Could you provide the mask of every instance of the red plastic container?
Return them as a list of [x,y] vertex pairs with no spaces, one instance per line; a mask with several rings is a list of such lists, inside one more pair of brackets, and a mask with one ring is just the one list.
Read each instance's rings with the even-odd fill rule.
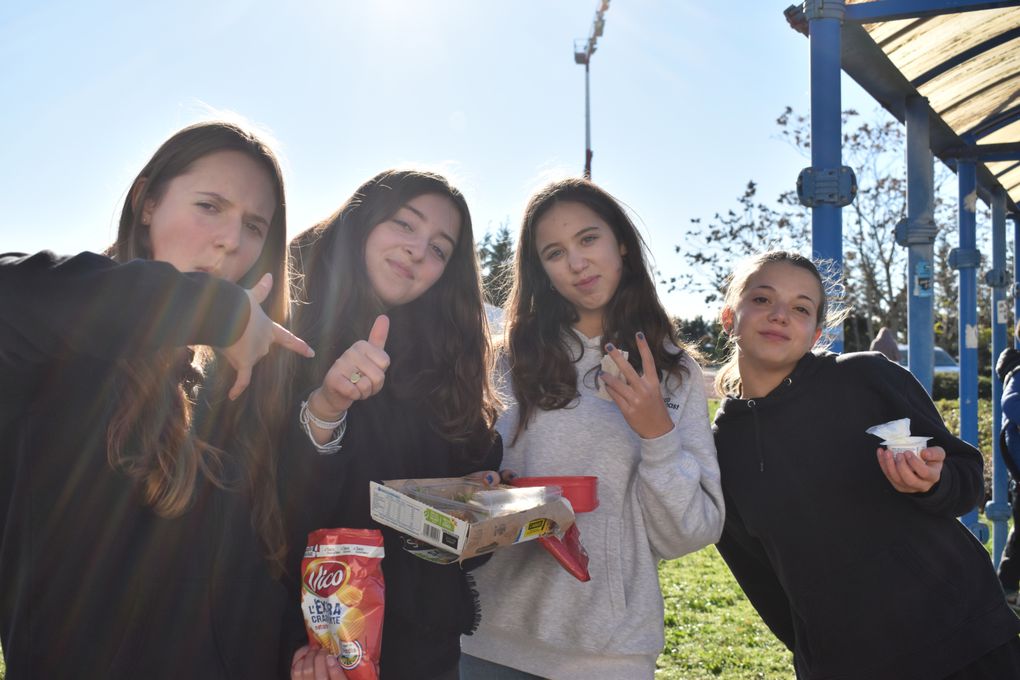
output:
[[599,504],[597,490],[598,477],[594,476],[542,476],[540,477],[519,477],[510,482],[512,486],[523,487],[548,486],[559,486],[562,490],[563,496],[569,500],[575,513],[590,512],[597,508]]

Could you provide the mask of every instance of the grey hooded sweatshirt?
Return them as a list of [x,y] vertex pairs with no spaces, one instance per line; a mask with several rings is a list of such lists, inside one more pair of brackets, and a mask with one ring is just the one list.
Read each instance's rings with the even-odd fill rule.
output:
[[591,371],[602,360],[601,339],[579,335],[584,351],[577,364],[579,399],[568,408],[538,412],[514,444],[510,446],[519,414],[513,403],[496,424],[506,444],[503,466],[525,476],[566,475],[597,475],[600,505],[596,510],[576,516],[581,539],[589,555],[590,582],[580,582],[567,572],[535,541],[501,549],[475,573],[481,601],[481,622],[475,634],[462,637],[462,652],[554,680],[601,680],[653,678],[657,658],[664,645],[663,601],[658,579],[658,560],[676,558],[716,542],[721,535],[724,513],[719,469],[709,421],[702,372],[694,359],[684,358],[687,374],[681,382],[669,376],[661,391],[675,428],[657,439],[643,440],[629,427],[615,403],[597,397]]

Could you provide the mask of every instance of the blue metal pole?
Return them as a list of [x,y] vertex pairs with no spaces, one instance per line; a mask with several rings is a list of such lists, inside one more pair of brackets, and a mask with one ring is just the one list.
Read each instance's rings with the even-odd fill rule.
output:
[[[976,269],[980,263],[980,255],[976,247],[976,163],[969,159],[960,159],[957,168],[959,192],[958,201],[959,245],[950,255],[951,265],[959,271],[959,341],[960,355],[959,400],[961,438],[978,447],[977,390],[977,356],[978,336],[977,313],[977,284]],[[978,521],[978,512],[976,508],[961,518],[963,522],[982,543],[988,540],[988,527]]]
[[937,229],[934,220],[934,183],[933,157],[930,147],[930,130],[929,107],[926,99],[919,96],[908,97],[905,105],[907,185],[907,222],[897,228],[897,242],[908,247],[908,318],[909,368],[925,389],[932,394],[934,356],[933,281],[934,241]]
[[1018,261],[1018,255],[1020,255],[1020,214],[1011,213],[1009,217],[1013,221],[1014,237],[1014,258],[1013,262],[1014,268],[1014,312],[1013,317],[1016,322],[1020,322],[1020,261]]
[[1003,386],[996,373],[995,364],[998,357],[1005,349],[1007,344],[1006,325],[1009,317],[1005,289],[1008,284],[1008,275],[1006,271],[1005,206],[1005,191],[998,187],[992,195],[992,251],[993,267],[986,277],[986,281],[992,288],[992,364],[991,369],[993,417],[992,421],[993,461],[993,498],[985,507],[985,515],[993,525],[993,562],[998,565],[1006,543],[1010,510],[1007,498],[1007,471],[1003,462],[997,433],[1002,419],[1001,401]]
[[[805,3],[809,27],[810,52],[811,158],[815,171],[841,168],[841,27],[845,8],[843,0],[810,0]],[[842,279],[842,223],[841,206],[827,201],[812,207],[812,256],[818,262],[823,263],[826,275],[838,279]],[[834,328],[831,347],[834,352],[843,352],[843,330]]]

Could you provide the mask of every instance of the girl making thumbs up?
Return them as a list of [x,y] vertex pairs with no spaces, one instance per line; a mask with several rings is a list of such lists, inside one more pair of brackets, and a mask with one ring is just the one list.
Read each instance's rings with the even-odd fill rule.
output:
[[[495,402],[488,379],[490,352],[469,211],[464,197],[441,176],[417,171],[386,171],[366,182],[332,217],[299,235],[290,246],[305,290],[295,312],[295,330],[316,348],[317,358],[302,375],[292,413],[295,432],[281,469],[281,493],[289,523],[289,575],[297,577],[307,532],[322,527],[381,528],[370,519],[369,480],[458,476],[499,466],[502,448],[494,429]],[[434,565],[404,551],[399,533],[383,527],[386,556],[383,563],[387,592],[381,659],[381,678],[457,678],[460,634],[473,631],[478,614],[477,603],[466,572],[455,566]],[[315,654],[303,654],[296,659],[295,676],[314,664]]]

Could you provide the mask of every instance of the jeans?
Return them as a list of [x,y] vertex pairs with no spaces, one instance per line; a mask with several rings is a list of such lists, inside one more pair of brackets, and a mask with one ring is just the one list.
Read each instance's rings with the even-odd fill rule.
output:
[[460,661],[460,674],[461,680],[544,680],[539,676],[535,675],[462,653]]

